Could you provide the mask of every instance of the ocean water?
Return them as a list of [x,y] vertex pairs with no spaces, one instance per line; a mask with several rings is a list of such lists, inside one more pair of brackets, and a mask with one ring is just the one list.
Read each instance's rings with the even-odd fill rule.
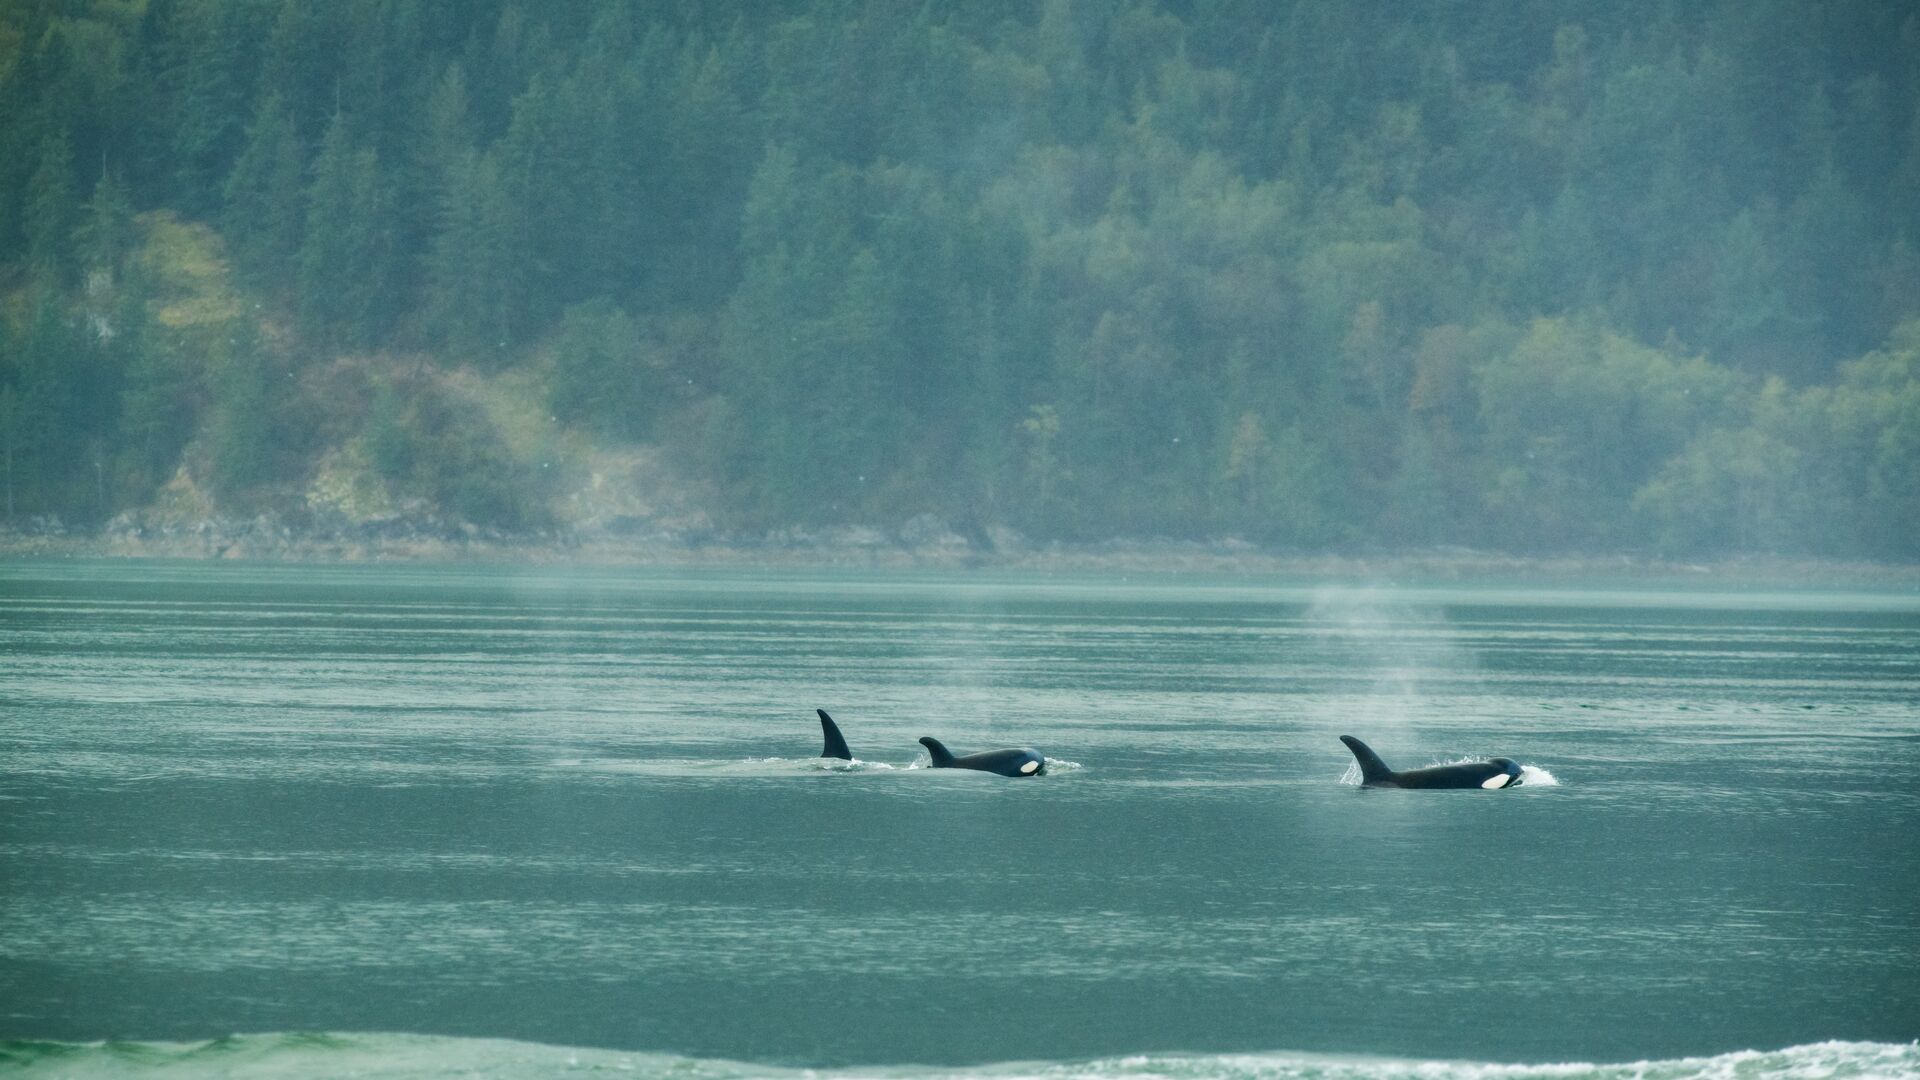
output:
[[[0,1070],[44,1076],[799,1076],[817,1068],[866,1075],[1015,1077],[1920,1076],[1920,597],[1904,594],[1296,585],[1225,579],[15,562],[0,564]],[[1528,766],[1523,786],[1499,793],[1360,789],[1339,734],[1359,735],[1398,768],[1501,754]],[[921,734],[961,752],[1029,744],[1049,756],[1046,776],[1020,780],[927,767]],[[822,763],[816,706],[835,714],[859,761]]]

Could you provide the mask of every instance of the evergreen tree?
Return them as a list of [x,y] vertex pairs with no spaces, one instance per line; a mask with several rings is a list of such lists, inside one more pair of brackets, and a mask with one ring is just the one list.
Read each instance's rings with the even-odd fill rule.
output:
[[394,277],[390,194],[373,151],[356,147],[349,134],[346,114],[337,115],[322,141],[308,189],[304,236],[299,255],[299,295],[303,322],[311,331],[332,340],[363,348],[381,339],[397,298],[390,292]]
[[244,321],[234,325],[227,353],[211,375],[212,398],[207,421],[210,480],[223,499],[233,499],[275,478],[275,450],[271,361],[256,335]]
[[261,100],[247,135],[247,140],[225,182],[223,219],[229,244],[241,266],[262,283],[284,282],[297,263],[307,210],[303,152],[291,116],[278,94],[269,94]]
[[654,409],[639,352],[639,329],[628,314],[606,300],[572,306],[563,314],[552,345],[553,373],[549,383],[549,398],[555,415],[570,424],[577,424],[602,436],[626,440],[644,435],[646,421]]
[[77,516],[85,504],[75,489],[81,455],[78,449],[84,436],[82,385],[86,365],[80,335],[57,290],[43,283],[34,288],[25,325],[16,338],[7,371],[0,371],[0,385],[14,391],[7,442],[15,513]]
[[[268,100],[272,100],[295,135],[296,144],[309,145],[320,137],[340,103],[336,91],[346,43],[343,22],[350,9],[348,5],[315,4],[297,0],[281,0],[263,45],[259,97],[262,105],[253,113],[257,125]],[[259,137],[250,131],[250,140]]]
[[73,237],[79,218],[79,204],[74,191],[73,164],[69,141],[62,132],[48,138],[40,148],[38,165],[27,184],[24,219],[28,261],[35,270],[56,280],[65,280],[73,269]]
[[1790,299],[1816,325],[1818,337],[1808,343],[1808,358],[1792,375],[1808,381],[1828,376],[1836,359],[1861,353],[1893,329],[1878,322],[1875,299],[1869,286],[1870,272],[1878,252],[1868,212],[1839,169],[1830,160],[1812,176],[1806,187],[1792,203],[1783,244],[1796,271],[1792,279],[1797,286]]
[[1781,350],[1805,339],[1810,328],[1796,318],[1788,299],[1781,262],[1771,247],[1771,238],[1754,210],[1743,210],[1723,230],[1713,256],[1709,302],[1704,321],[1705,341],[1711,354],[1724,364],[1747,370],[1778,373],[1789,365]]
[[426,256],[425,314],[429,332],[459,359],[490,357],[488,364],[497,362],[504,350],[521,339],[525,323],[525,257],[517,242],[523,238],[514,207],[510,203],[495,155],[469,153],[445,175],[437,209],[435,228]]
[[217,195],[243,140],[258,47],[257,8],[248,4],[184,3],[175,8],[167,31],[172,37],[170,45],[178,59],[177,88],[168,122],[171,134],[168,159],[173,167],[172,202],[194,215],[209,214],[217,208]]
[[428,198],[427,214],[430,220],[438,199],[446,190],[453,172],[464,165],[477,146],[477,137],[464,66],[456,62],[448,65],[434,82],[419,121],[419,129],[412,141],[414,148],[412,186]]
[[129,190],[117,172],[108,172],[99,179],[83,212],[81,223],[75,233],[76,246],[82,266],[115,275],[136,241],[133,207]]
[[25,478],[16,466],[27,436],[23,397],[19,385],[22,375],[16,360],[16,346],[12,329],[7,319],[0,317],[0,484],[4,484],[0,508],[8,525],[13,524],[17,515],[16,482]]
[[[4,482],[4,500],[0,505],[4,509],[6,521],[11,525],[16,521],[17,510],[16,493],[16,478],[21,474],[16,468],[16,462],[24,446],[27,435],[25,428],[26,417],[22,394],[14,384],[0,381],[0,482]],[[0,346],[5,344],[4,335],[0,335]]]
[[137,506],[170,478],[178,463],[181,451],[195,429],[187,375],[168,350],[150,311],[149,296],[151,290],[144,274],[136,270],[123,276],[119,284],[112,345],[119,389],[116,439],[121,502]]

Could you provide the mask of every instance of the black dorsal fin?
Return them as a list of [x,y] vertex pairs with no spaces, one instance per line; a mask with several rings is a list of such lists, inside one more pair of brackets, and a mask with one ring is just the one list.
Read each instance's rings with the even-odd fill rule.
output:
[[824,709],[816,709],[822,727],[824,738],[824,747],[820,756],[824,758],[854,759],[849,748],[836,724]]
[[1339,738],[1350,750],[1359,764],[1364,783],[1390,781],[1395,774],[1374,751],[1359,739],[1344,735]]
[[931,737],[922,737],[918,741],[927,748],[931,756],[933,767],[947,767],[954,759],[954,755],[945,748],[938,740]]

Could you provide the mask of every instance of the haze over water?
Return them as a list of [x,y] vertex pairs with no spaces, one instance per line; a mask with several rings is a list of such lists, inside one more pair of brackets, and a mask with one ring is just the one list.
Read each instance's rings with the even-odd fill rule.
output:
[[[300,1075],[546,1075],[579,1067],[731,1075],[780,1067],[970,1067],[1019,1061],[1055,1075],[1398,1075],[1383,1061],[1666,1063],[1659,1075],[1920,1075],[1920,958],[1920,605],[1913,595],[1291,586],[1243,579],[187,565],[58,562],[0,566],[0,1039],[0,1066],[56,1075],[259,1067]],[[1339,734],[1359,735],[1398,768],[1499,754],[1529,765],[1526,785],[1506,793],[1374,791],[1354,787]],[[1049,774],[1030,781],[924,768],[923,734],[961,752],[1028,744],[1049,755]],[[836,715],[859,762],[821,763],[816,706]],[[47,1047],[103,1039],[192,1044],[178,1047]]]

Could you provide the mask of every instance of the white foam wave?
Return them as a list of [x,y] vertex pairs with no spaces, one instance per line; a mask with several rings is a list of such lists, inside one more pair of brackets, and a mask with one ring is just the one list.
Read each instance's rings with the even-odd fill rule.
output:
[[996,1080],[1017,1076],[1048,1077],[1190,1080],[1511,1080],[1844,1080],[1912,1080],[1920,1075],[1920,1045],[1832,1041],[1772,1051],[1746,1050],[1714,1056],[1604,1064],[1583,1063],[1509,1064],[1308,1055],[1268,1054],[1177,1057],[1139,1057],[995,1073]]
[[1521,767],[1522,771],[1519,786],[1540,787],[1559,786],[1560,782],[1551,771],[1543,767],[1523,763]]
[[713,1059],[479,1039],[397,1034],[291,1034],[240,1035],[199,1043],[63,1043],[20,1040],[0,1042],[0,1070],[23,1077],[272,1076],[291,1080],[349,1075],[377,1080],[447,1080],[455,1077],[520,1078],[615,1074],[643,1080],[653,1077],[790,1080],[823,1077],[907,1077],[926,1080],[1378,1080],[1851,1080],[1920,1080],[1920,1043],[1824,1042],[1772,1051],[1746,1050],[1712,1056],[1612,1064],[1502,1064],[1307,1054],[1143,1055],[1072,1062],[1026,1062],[964,1067],[874,1066],[840,1069],[797,1069]]

